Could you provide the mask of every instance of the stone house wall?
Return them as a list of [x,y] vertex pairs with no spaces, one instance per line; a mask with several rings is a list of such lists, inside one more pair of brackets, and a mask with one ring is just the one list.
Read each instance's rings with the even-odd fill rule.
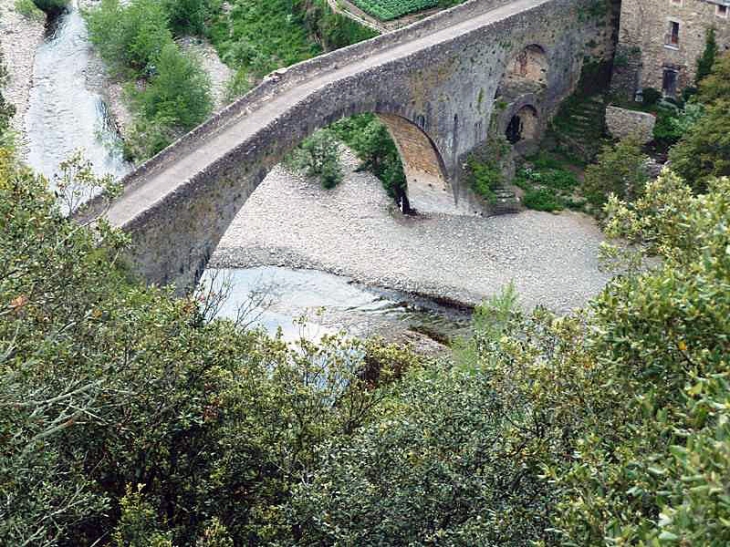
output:
[[[666,95],[672,95],[665,80],[665,72],[676,72],[676,95],[686,87],[694,85],[698,58],[702,55],[706,45],[706,36],[709,29],[714,28],[720,52],[730,51],[730,0],[623,0],[613,89],[632,97],[635,92],[647,87],[664,90]],[[679,24],[676,41],[671,39],[671,23]]]

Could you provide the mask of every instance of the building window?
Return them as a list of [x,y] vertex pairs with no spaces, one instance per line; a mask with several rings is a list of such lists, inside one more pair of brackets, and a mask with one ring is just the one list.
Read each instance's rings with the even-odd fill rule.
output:
[[727,19],[728,17],[728,6],[724,5],[717,5],[716,8],[716,15],[721,18]]
[[669,27],[665,43],[666,45],[671,47],[678,48],[679,46],[679,35],[680,23],[675,21],[669,21]]
[[665,97],[675,98],[677,93],[678,71],[674,69],[664,68],[663,74],[662,89]]

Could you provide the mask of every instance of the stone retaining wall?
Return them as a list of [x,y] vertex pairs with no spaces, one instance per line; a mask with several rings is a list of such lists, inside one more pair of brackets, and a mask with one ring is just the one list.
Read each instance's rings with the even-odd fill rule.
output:
[[642,143],[647,143],[653,140],[653,132],[656,121],[656,117],[649,113],[631,110],[614,106],[608,106],[606,110],[606,123],[609,133],[616,138],[621,139],[631,135],[636,135]]

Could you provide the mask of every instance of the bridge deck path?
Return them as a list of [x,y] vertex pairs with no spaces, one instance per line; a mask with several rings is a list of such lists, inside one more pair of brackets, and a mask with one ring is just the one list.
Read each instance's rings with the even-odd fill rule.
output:
[[543,4],[551,0],[517,0],[463,21],[452,24],[427,35],[417,37],[356,61],[319,74],[310,80],[290,87],[273,97],[256,110],[233,119],[205,138],[197,148],[172,163],[165,164],[131,181],[126,187],[122,196],[113,202],[105,215],[113,226],[122,227],[139,215],[164,199],[196,174],[226,155],[243,142],[250,138],[304,98],[337,81],[370,69],[402,60],[419,51],[510,17]]

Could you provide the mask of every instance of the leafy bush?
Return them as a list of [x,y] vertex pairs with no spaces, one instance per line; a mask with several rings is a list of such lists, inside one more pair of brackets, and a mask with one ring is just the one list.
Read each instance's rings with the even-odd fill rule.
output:
[[698,87],[704,79],[711,74],[713,66],[719,53],[719,49],[716,38],[716,32],[714,28],[709,28],[706,33],[706,44],[702,54],[697,61],[697,67],[695,81],[695,83]]
[[[184,545],[231,546],[228,536],[240,544],[268,544],[275,535],[285,540],[294,532],[278,508],[314,462],[318,445],[357,431],[377,410],[390,381],[390,370],[403,371],[416,364],[410,352],[372,342],[345,341],[341,336],[326,337],[320,346],[304,342],[295,350],[258,332],[245,332],[231,322],[209,320],[209,302],[196,297],[177,299],[169,292],[134,283],[119,256],[129,241],[102,222],[92,228],[80,227],[63,216],[42,180],[16,164],[5,150],[0,156],[0,393],[0,545],[89,545],[110,539],[114,545]],[[376,355],[378,373],[364,380],[367,355]]]
[[495,138],[490,138],[485,145],[474,151],[467,159],[467,178],[470,188],[489,203],[493,203],[496,197],[495,191],[506,184],[505,174],[511,161],[510,153],[512,148],[505,137],[500,136]]
[[701,82],[698,100],[705,105],[704,113],[686,132],[678,144],[671,149],[669,157],[674,170],[686,180],[690,182],[697,191],[703,191],[711,178],[730,175],[730,100],[730,54],[725,53],[715,64],[712,73]]
[[15,10],[26,18],[36,20],[43,20],[45,16],[42,10],[39,9],[33,0],[16,0],[14,4]]
[[649,179],[648,164],[649,158],[642,151],[641,145],[638,139],[634,137],[627,137],[614,146],[606,146],[595,164],[591,165],[586,169],[583,187],[583,193],[596,212],[600,210],[612,194],[624,200],[634,200],[642,194],[645,185]]
[[575,174],[566,168],[564,162],[554,155],[542,152],[536,156],[528,158],[526,165],[519,169],[513,183],[524,190],[523,203],[527,208],[543,211],[559,211],[568,206],[575,206],[573,195],[574,191],[578,185],[578,180]]
[[648,87],[642,90],[642,102],[645,107],[650,107],[656,105],[660,101],[663,96],[661,92],[654,88]]
[[203,34],[205,30],[205,24],[206,20],[210,14],[211,5],[211,0],[163,0],[169,19],[170,28],[175,35],[196,34]]
[[130,92],[135,109],[147,120],[164,120],[164,125],[178,127],[184,130],[191,129],[206,119],[212,108],[209,77],[196,58],[184,53],[172,42],[165,46],[156,60],[156,71],[145,88],[141,91],[131,88]]
[[530,189],[526,191],[522,199],[523,203],[527,208],[540,211],[551,212],[559,211],[564,208],[564,204],[558,197],[553,189],[549,188],[540,188],[536,189]]
[[343,175],[339,157],[339,144],[332,130],[325,129],[316,132],[302,143],[292,154],[290,162],[294,167],[305,170],[307,175],[319,177],[323,187],[327,189],[333,188],[342,181]]
[[168,27],[169,17],[164,5],[156,0],[134,0],[123,6],[119,0],[102,0],[100,6],[86,13],[87,22],[91,41],[107,63],[119,72],[131,67],[134,71],[134,75],[145,75],[150,72],[154,72],[154,65],[164,47],[172,43],[172,35]]
[[[363,114],[340,120],[331,126],[332,131],[346,144],[354,151],[362,162],[361,169],[367,169],[380,179],[389,196],[402,204],[406,195],[406,179],[399,153],[385,125],[373,114]],[[409,206],[403,207],[408,212]]]

